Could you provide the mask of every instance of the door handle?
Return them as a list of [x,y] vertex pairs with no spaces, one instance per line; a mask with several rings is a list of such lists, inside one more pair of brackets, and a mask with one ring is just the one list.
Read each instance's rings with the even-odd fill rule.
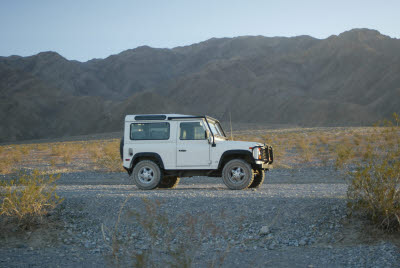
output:
[[181,150],[178,151],[180,152],[186,152],[186,150],[185,149],[181,149]]

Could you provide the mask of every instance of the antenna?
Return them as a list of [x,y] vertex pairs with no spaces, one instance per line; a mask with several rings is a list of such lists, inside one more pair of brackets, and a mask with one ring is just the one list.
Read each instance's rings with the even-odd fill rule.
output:
[[230,121],[230,128],[231,136],[231,140],[233,140],[232,128],[231,115],[231,111],[229,111]]

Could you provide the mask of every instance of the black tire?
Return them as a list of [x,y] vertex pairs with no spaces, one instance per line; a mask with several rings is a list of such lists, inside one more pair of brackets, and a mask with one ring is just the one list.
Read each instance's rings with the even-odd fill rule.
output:
[[160,188],[165,188],[172,189],[176,187],[179,184],[180,178],[176,176],[164,176],[159,185],[157,186]]
[[245,161],[241,159],[233,159],[226,164],[223,169],[222,173],[222,177],[223,181],[228,188],[232,190],[240,190],[248,188],[252,183],[254,178],[254,174],[252,169],[250,165]]
[[143,160],[136,164],[133,170],[133,178],[134,182],[139,189],[146,190],[151,190],[159,186],[163,176],[162,171],[156,163],[150,160]]
[[122,137],[120,141],[120,155],[122,161],[123,159],[123,153],[124,141],[124,137]]
[[250,188],[260,188],[263,183],[265,179],[265,171],[263,170],[257,170],[255,173],[253,182],[252,183],[249,187]]

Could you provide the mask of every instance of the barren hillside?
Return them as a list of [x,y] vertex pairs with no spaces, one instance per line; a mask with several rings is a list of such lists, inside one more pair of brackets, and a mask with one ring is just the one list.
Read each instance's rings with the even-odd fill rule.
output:
[[151,48],[146,46],[124,51],[104,59],[96,59],[86,62],[69,61],[55,52],[44,52],[28,57],[0,57],[0,142],[120,131],[124,114],[138,113],[180,112],[211,115],[227,121],[230,111],[235,122],[258,122],[262,124],[286,124],[306,126],[330,126],[365,125],[390,116],[394,112],[400,113],[400,40],[385,36],[374,30],[355,29],[323,40],[305,36],[289,38],[279,37],[245,36],[233,38],[215,38],[193,45],[168,49]]

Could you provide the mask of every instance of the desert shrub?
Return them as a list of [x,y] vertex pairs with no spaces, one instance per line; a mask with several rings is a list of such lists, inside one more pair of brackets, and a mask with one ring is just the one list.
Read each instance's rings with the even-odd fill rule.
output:
[[40,151],[44,151],[49,149],[49,148],[48,144],[36,144],[34,148],[36,149],[34,150]]
[[[86,148],[85,148],[83,143],[81,142],[66,142],[62,143],[53,143],[47,146],[50,146],[50,150],[49,154],[50,158],[48,161],[52,167],[54,167],[58,164],[67,165],[73,164],[78,162],[77,159],[81,158],[86,152]],[[42,147],[45,148],[47,147]]]
[[10,173],[10,172],[12,168],[11,163],[5,159],[1,159],[0,164],[0,174],[5,174]]
[[349,160],[353,158],[354,154],[354,151],[353,146],[347,143],[340,143],[335,147],[337,158],[336,156],[335,167],[337,169],[342,168]]
[[110,141],[104,142],[99,142],[92,145],[89,151],[91,155],[94,162],[102,169],[106,171],[113,172],[119,172],[123,171],[119,148],[120,144],[119,145],[119,140],[114,140]]
[[19,224],[22,226],[28,226],[33,223],[41,220],[43,216],[47,214],[63,201],[55,192],[56,188],[55,182],[59,179],[60,175],[47,175],[36,170],[30,172],[22,171],[15,175],[15,178],[9,181],[2,181],[0,186],[0,199],[1,203],[0,210],[0,216],[4,216],[10,219],[17,219]]
[[2,154],[0,156],[0,173],[5,174],[11,173],[13,170],[17,168],[19,164],[22,160],[23,156],[20,150],[19,150],[15,147],[9,147],[2,150],[4,150]]
[[31,150],[30,146],[25,145],[21,145],[17,147],[18,149],[21,153],[21,154],[25,155],[29,154],[29,153]]
[[353,212],[360,212],[368,217],[379,226],[385,229],[395,229],[400,230],[400,129],[398,125],[399,119],[395,115],[394,122],[385,121],[385,127],[375,127],[374,132],[369,135],[368,144],[362,147],[358,146],[354,148],[361,157],[351,161],[356,169],[348,171],[347,175],[350,180],[350,184],[348,189],[349,207]]
[[314,152],[315,154],[315,149],[313,145],[304,137],[299,137],[297,140],[296,144],[296,148],[299,153],[300,161],[304,163],[308,163],[311,162]]

